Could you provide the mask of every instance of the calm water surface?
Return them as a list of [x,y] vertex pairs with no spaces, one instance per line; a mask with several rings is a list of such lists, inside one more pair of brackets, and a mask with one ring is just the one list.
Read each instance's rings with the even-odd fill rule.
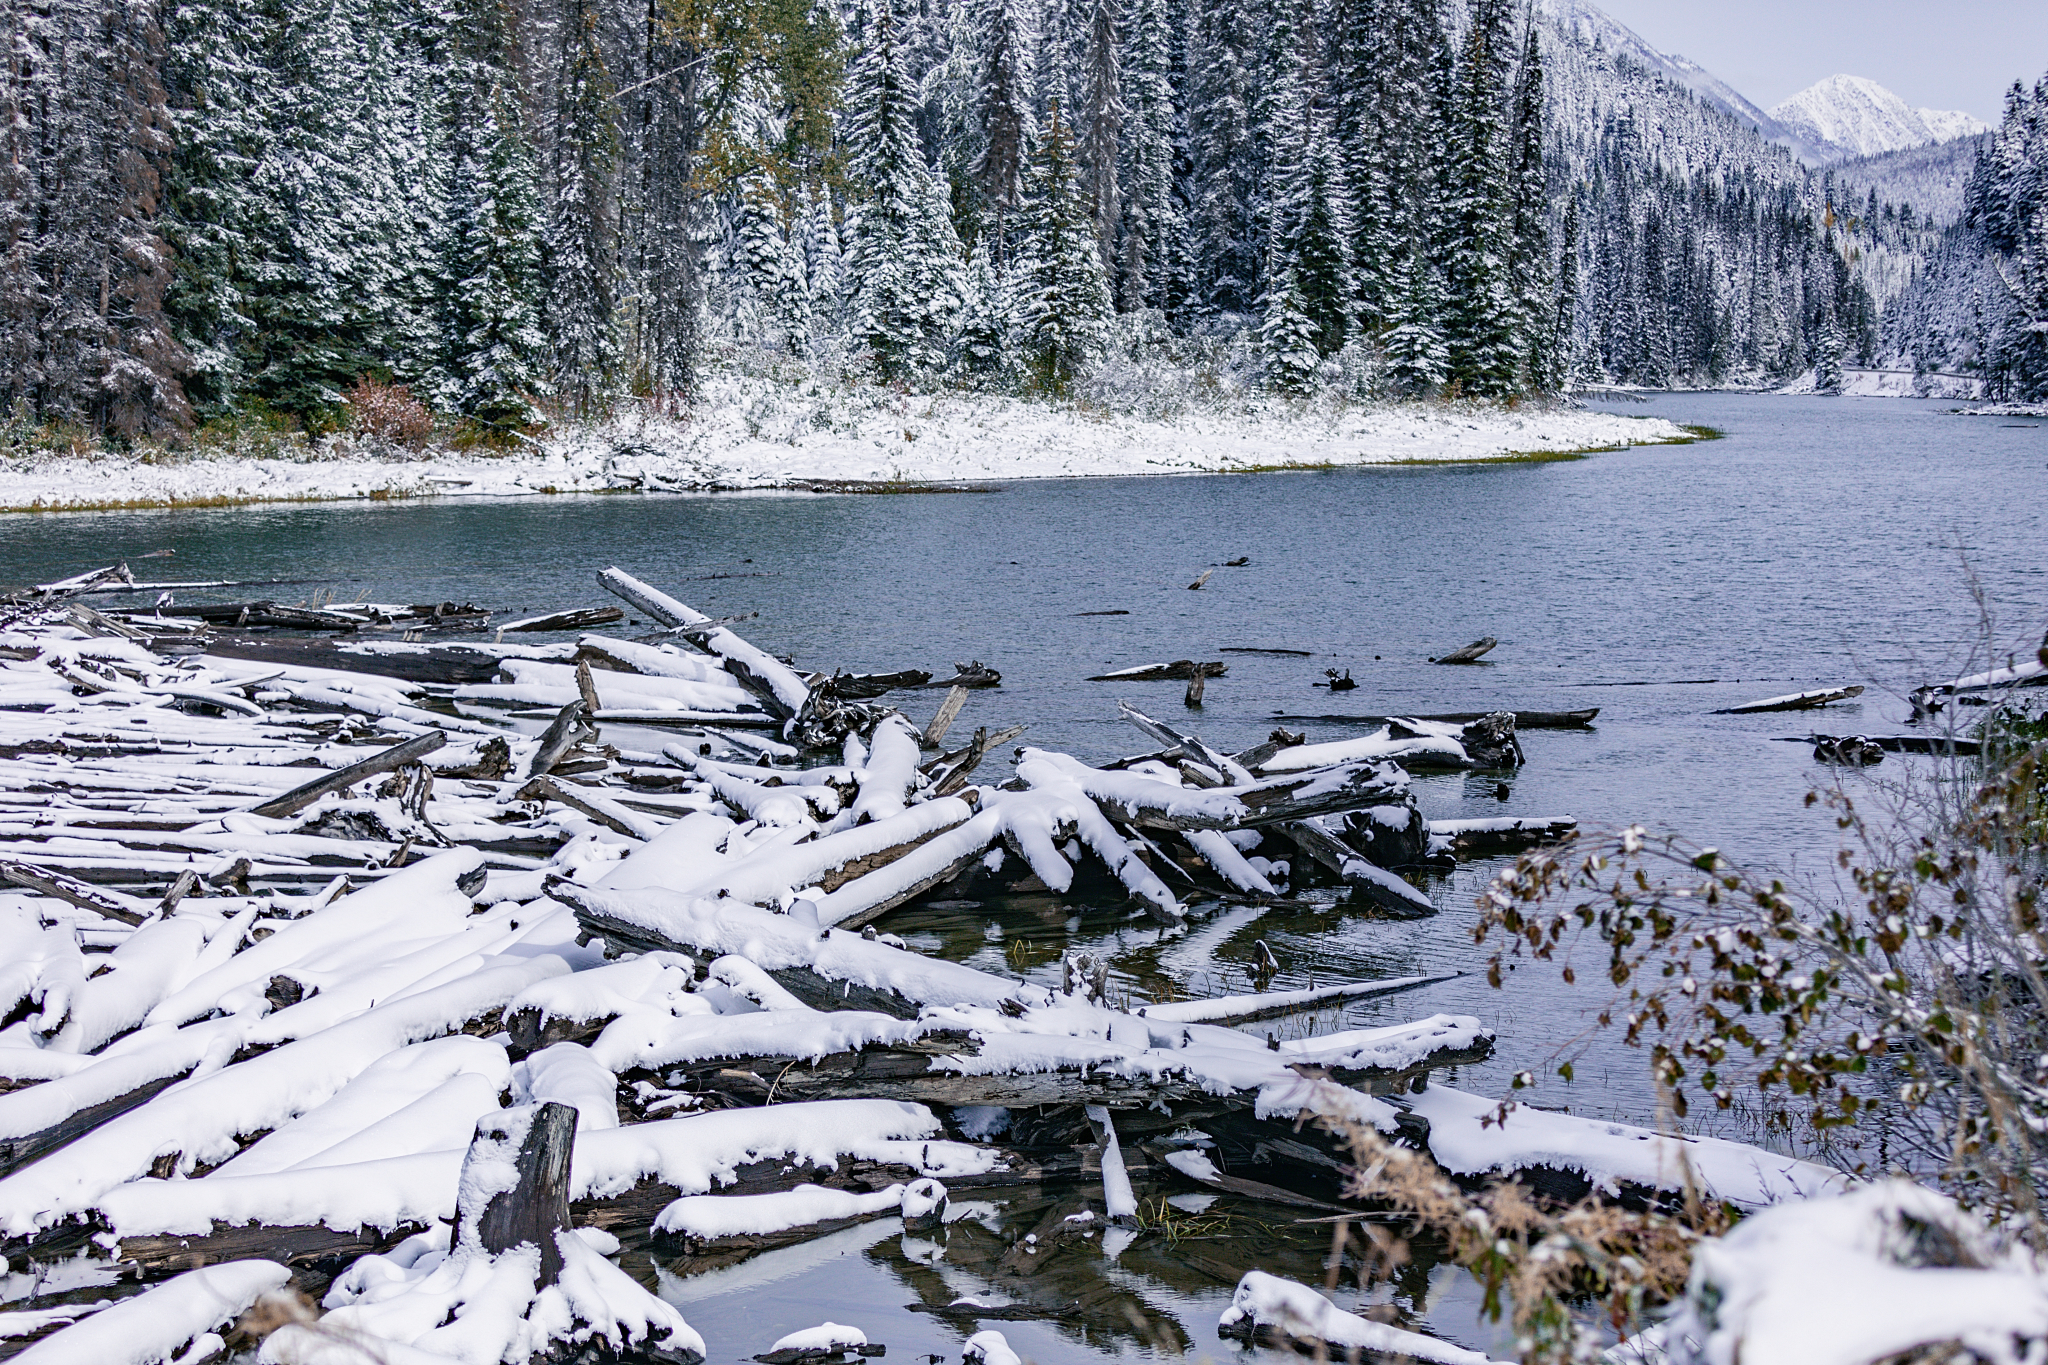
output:
[[[1984,653],[1972,582],[1989,603],[2001,649],[2033,644],[2048,618],[2048,424],[1950,416],[1940,403],[1674,394],[1619,408],[1723,429],[1725,440],[1608,453],[1569,463],[1013,484],[953,495],[613,497],[0,517],[0,582],[34,582],[167,548],[147,577],[307,580],[273,594],[292,601],[318,590],[384,601],[464,600],[521,613],[605,602],[592,574],[614,562],[714,615],[760,611],[743,633],[809,667],[884,671],[978,658],[1003,672],[1002,689],[974,694],[961,725],[1027,723],[1027,740],[1100,761],[1147,745],[1115,716],[1118,695],[1178,725],[1181,684],[1090,685],[1086,674],[1185,657],[1230,659],[1194,725],[1219,748],[1260,742],[1281,715],[1601,707],[1595,730],[1524,734],[1529,762],[1499,800],[1495,778],[1420,777],[1418,797],[1431,818],[1573,814],[1585,824],[1681,829],[1740,858],[1824,879],[1835,832],[1801,800],[1825,774],[1785,734],[1899,730],[1904,689],[1976,665]],[[1442,914],[1422,924],[1376,924],[1348,915],[1202,909],[1187,933],[1168,938],[1114,908],[1018,902],[983,915],[907,910],[889,925],[922,948],[998,969],[1045,975],[1066,946],[1108,946],[1133,984],[1162,975],[1198,993],[1246,989],[1252,943],[1263,937],[1281,958],[1281,987],[1352,976],[1466,969],[1468,978],[1315,1021],[1359,1025],[1440,1010],[1477,1014],[1500,1030],[1496,1060],[1456,1079],[1487,1093],[1547,1059],[1598,1010],[1599,994],[1525,966],[1492,991],[1471,938],[1474,895],[1499,865],[1477,862],[1430,886]],[[935,1244],[872,1225],[831,1245],[771,1254],[724,1278],[670,1285],[719,1355],[827,1317],[859,1323],[895,1355],[957,1350],[960,1332],[897,1307],[945,1263]],[[1186,1268],[1201,1256],[1147,1252],[1142,1242],[1103,1276],[1184,1336],[998,1324],[1040,1361],[1231,1353],[1212,1336],[1230,1284]],[[1640,1056],[1605,1047],[1579,1065],[1576,1085],[1546,1084],[1543,1102],[1640,1121],[1652,1108]],[[1807,687],[1855,682],[1871,690],[1823,719],[1714,716],[1713,709]],[[1441,1273],[1410,1295],[1435,1329],[1479,1347],[1496,1343],[1472,1318],[1470,1286]],[[1258,1232],[1259,1263],[1317,1279],[1314,1231]],[[1438,669],[1425,660],[1486,634],[1501,642],[1481,667]],[[1213,1261],[1244,1267],[1247,1223],[1208,1242]],[[1336,697],[1314,686],[1326,668],[1349,669],[1360,688]],[[1311,650],[1313,658],[1219,654],[1224,646]],[[1291,725],[1333,739],[1358,727],[1315,720]],[[939,698],[913,693],[903,704],[920,724]],[[1250,559],[1187,591],[1203,568]]]

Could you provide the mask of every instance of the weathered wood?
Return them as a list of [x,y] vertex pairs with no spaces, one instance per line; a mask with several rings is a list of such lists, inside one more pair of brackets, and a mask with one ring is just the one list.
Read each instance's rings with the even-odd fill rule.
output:
[[388,652],[346,646],[327,639],[248,638],[224,635],[206,642],[205,649],[209,655],[258,662],[282,663],[354,672],[409,681],[450,685],[483,684],[496,680],[502,670],[498,658],[467,646],[424,647]]
[[1487,636],[1466,646],[1430,660],[1433,664],[1454,665],[1469,664],[1477,662],[1486,654],[1496,647],[1498,642],[1494,637]]
[[1752,714],[1813,709],[1860,696],[1865,689],[1859,685],[1814,690],[1774,697],[1718,710],[1712,714]]
[[200,886],[200,878],[195,871],[188,869],[181,873],[167,890],[158,907],[159,914],[168,915],[173,912],[181,901]]
[[957,685],[950,688],[939,709],[921,737],[921,747],[935,749],[940,748],[947,733],[963,708],[970,690]]
[[588,798],[577,793],[573,786],[545,775],[530,780],[520,788],[514,799],[553,801],[571,808],[614,831],[633,839],[644,841],[652,836],[649,827],[631,822],[618,811],[607,808],[611,802]]
[[[476,1135],[466,1156],[460,1189],[464,1196],[487,1193],[483,1208],[457,1206],[457,1239],[465,1242],[474,1237],[476,1248],[489,1255],[499,1255],[519,1245],[534,1245],[541,1255],[537,1289],[555,1284],[563,1264],[556,1236],[570,1226],[569,1177],[577,1113],[572,1106],[551,1102],[489,1114],[478,1121]],[[516,1181],[507,1187],[500,1171],[509,1163],[516,1172]]]
[[924,772],[939,777],[932,794],[936,797],[954,794],[966,786],[968,779],[990,751],[1022,735],[1026,727],[1019,725],[990,734],[985,727],[977,728],[973,742],[965,748],[945,755],[925,765]]
[[1423,894],[1391,872],[1374,867],[1369,861],[1311,819],[1278,824],[1275,831],[1292,840],[1300,851],[1327,869],[1359,894],[1392,917],[1408,919],[1428,917],[1437,913],[1434,905]]
[[760,697],[772,713],[785,719],[799,714],[810,699],[810,689],[790,667],[740,637],[708,620],[704,615],[613,567],[598,573],[598,582],[602,587],[643,610],[656,621],[671,628],[696,627],[702,631],[685,635],[693,644],[721,658],[727,671],[743,686]]
[[498,627],[500,633],[519,633],[579,630],[616,623],[624,618],[625,613],[620,607],[604,607],[573,609],[512,622]]
[[580,658],[575,663],[575,680],[579,695],[589,712],[595,714],[603,709],[602,704],[588,660]]
[[11,1139],[0,1139],[0,1177],[11,1173],[65,1146],[111,1120],[144,1104],[171,1085],[184,1078],[185,1072],[179,1072],[149,1082],[125,1094],[77,1110],[60,1122],[34,1133]]
[[273,1260],[296,1269],[335,1274],[360,1257],[387,1251],[422,1228],[405,1224],[390,1230],[368,1228],[343,1232],[320,1226],[235,1226],[216,1222],[210,1234],[137,1236],[120,1239],[117,1257],[120,1269],[148,1280],[227,1261],[256,1258]]
[[284,818],[311,805],[323,795],[342,790],[358,782],[416,761],[444,746],[447,740],[446,732],[437,729],[426,732],[353,765],[327,774],[320,778],[250,808],[250,814],[271,818]]
[[590,706],[580,697],[563,706],[541,738],[540,745],[529,764],[526,776],[532,778],[547,775],[576,743],[598,739],[598,730],[588,719]]
[[1201,669],[1209,678],[1226,675],[1229,666],[1221,661],[1199,663],[1185,659],[1166,664],[1146,666],[1090,676],[1085,680],[1099,682],[1138,682],[1184,680],[1193,679]]
[[887,674],[852,674],[836,673],[813,690],[838,698],[849,700],[863,700],[872,699],[898,689],[919,688],[930,681],[931,675],[926,671],[913,669]]
[[955,675],[949,678],[929,680],[919,686],[931,689],[961,687],[978,690],[1000,687],[1001,676],[998,671],[983,664],[977,660],[966,661],[955,661]]
[[1431,821],[1429,830],[1431,837],[1449,840],[1453,853],[1460,857],[1492,856],[1562,842],[1577,836],[1577,820],[1569,816],[1549,818],[1527,818],[1507,820]]
[[1221,671],[1222,665],[1199,664],[1195,668],[1184,695],[1184,706],[1194,709],[1201,708],[1207,678],[1213,675],[1212,668]]
[[1981,755],[1982,741],[1957,738],[1945,735],[1899,736],[1833,736],[1816,733],[1811,735],[1779,737],[1782,742],[1810,744],[1819,747],[1825,741],[1843,742],[1854,738],[1888,753],[1903,753],[1947,757],[1973,757]]
[[65,901],[113,920],[133,926],[142,924],[147,916],[77,880],[49,869],[17,862],[0,862],[0,881]]
[[1099,1149],[1106,1215],[1111,1222],[1119,1226],[1135,1226],[1137,1222],[1137,1206],[1110,1111],[1104,1106],[1088,1105],[1085,1112]]
[[[1378,725],[1398,719],[1420,720],[1461,724],[1480,720],[1496,712],[1460,712],[1456,713],[1409,713],[1405,716],[1274,713],[1272,718],[1277,721],[1297,723],[1309,722]],[[1588,728],[1599,714],[1599,707],[1572,711],[1512,711],[1517,730]]]

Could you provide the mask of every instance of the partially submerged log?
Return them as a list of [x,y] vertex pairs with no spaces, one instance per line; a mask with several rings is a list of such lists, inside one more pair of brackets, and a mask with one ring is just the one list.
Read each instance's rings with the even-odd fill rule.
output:
[[1859,685],[1820,689],[1773,697],[1718,710],[1713,714],[1750,714],[1814,709],[1860,696],[1865,689]]
[[1445,665],[1458,665],[1475,663],[1497,646],[1498,642],[1494,637],[1487,636],[1466,646],[1429,660],[1431,663]]
[[1376,906],[1382,912],[1394,918],[1423,918],[1436,914],[1436,908],[1428,897],[1397,875],[1374,866],[1314,820],[1302,820],[1279,824],[1276,831],[1291,840],[1302,853],[1324,867],[1351,888],[1355,897]]
[[[1352,723],[1372,725],[1384,724],[1397,719],[1419,720],[1461,724],[1481,720],[1497,712],[1457,712],[1453,713],[1409,713],[1405,716],[1274,713],[1273,720],[1287,722]],[[1599,714],[1600,707],[1571,711],[1511,711],[1517,730],[1540,729],[1570,729],[1590,727]]]
[[1547,818],[1514,818],[1429,821],[1428,830],[1432,843],[1440,843],[1450,852],[1459,857],[1495,856],[1568,841],[1576,836],[1578,827],[1574,816]]
[[1190,680],[1198,676],[1217,677],[1227,674],[1228,665],[1221,661],[1198,663],[1193,660],[1179,660],[1166,664],[1139,666],[1090,677],[1085,680],[1095,682],[1136,682]]
[[498,627],[500,633],[529,633],[580,630],[616,623],[624,619],[625,614],[622,608],[607,606],[594,608],[572,609],[510,622]]

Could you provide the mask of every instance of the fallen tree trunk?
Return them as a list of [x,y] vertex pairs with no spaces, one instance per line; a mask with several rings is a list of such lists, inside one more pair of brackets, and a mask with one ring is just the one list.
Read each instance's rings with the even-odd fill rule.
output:
[[1774,697],[1718,710],[1712,714],[1749,714],[1814,709],[1839,701],[1852,699],[1862,694],[1864,689],[1860,684],[1838,688],[1820,689]]
[[106,918],[133,926],[143,924],[146,915],[75,879],[47,869],[17,862],[0,863],[0,880],[92,911]]
[[271,818],[284,818],[311,805],[323,795],[343,790],[369,777],[378,775],[416,761],[441,748],[447,741],[446,732],[431,730],[350,766],[336,771],[250,808],[249,814]]
[[625,613],[622,608],[608,607],[573,609],[512,622],[498,627],[499,633],[519,633],[579,630],[616,623],[624,618]]

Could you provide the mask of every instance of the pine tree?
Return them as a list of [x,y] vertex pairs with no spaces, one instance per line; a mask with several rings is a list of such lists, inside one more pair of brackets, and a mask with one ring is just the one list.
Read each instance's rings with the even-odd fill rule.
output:
[[943,366],[948,337],[964,299],[963,262],[946,195],[928,167],[913,123],[914,89],[903,61],[898,23],[885,0],[868,17],[864,46],[849,75],[846,140],[850,175],[864,197],[850,221],[852,244],[845,264],[851,325],[881,375],[892,378]]
[[1036,133],[1029,54],[1035,37],[1025,20],[1021,0],[984,0],[979,30],[983,51],[977,110],[981,147],[970,173],[992,210],[995,262],[1007,260],[1007,221],[1022,201],[1024,179]]
[[245,342],[255,325],[249,313],[247,265],[255,251],[251,237],[260,231],[261,212],[250,181],[272,133],[259,104],[268,78],[264,65],[276,28],[270,13],[227,0],[186,0],[166,8],[166,78],[175,132],[159,223],[175,255],[174,275],[164,309],[194,359],[184,387],[202,416],[224,415],[241,396]]
[[537,166],[525,131],[518,93],[507,80],[519,66],[500,0],[469,0],[454,30],[455,60],[450,63],[444,113],[449,167],[445,234],[440,253],[438,391],[448,407],[490,428],[511,432],[532,422],[534,399],[546,389],[547,339],[542,323],[545,284]]
[[1186,255],[1186,224],[1176,185],[1175,154],[1180,118],[1174,87],[1167,0],[1137,0],[1131,23],[1124,73],[1129,104],[1122,175],[1122,220],[1116,265],[1118,301],[1126,312],[1148,307],[1167,309],[1180,291],[1173,282]]
[[1446,313],[1435,267],[1418,243],[1394,265],[1395,307],[1382,343],[1389,386],[1398,395],[1421,395],[1431,393],[1443,385],[1449,376],[1450,356],[1439,323]]
[[1112,305],[1077,161],[1074,141],[1054,104],[1033,167],[1034,200],[1027,240],[1028,260],[1019,266],[1028,272],[1031,290],[1025,321],[1029,367],[1041,392],[1063,394],[1102,345]]
[[1189,112],[1191,170],[1189,227],[1196,270],[1196,308],[1207,314],[1244,314],[1254,308],[1262,268],[1255,207],[1257,182],[1251,123],[1253,46],[1247,0],[1220,0],[1195,6],[1199,22],[1190,57],[1193,90]]
[[965,296],[956,348],[956,370],[971,384],[995,388],[1012,368],[1014,321],[1010,291],[994,265],[988,241],[977,241],[967,264]]
[[1513,226],[1508,192],[1509,150],[1504,121],[1507,99],[1506,71],[1510,52],[1508,0],[1476,0],[1458,64],[1454,98],[1449,110],[1447,143],[1452,150],[1446,186],[1442,259],[1449,299],[1446,333],[1452,379],[1469,395],[1498,396],[1513,391],[1519,360],[1509,266],[1513,251]]
[[1847,349],[1845,335],[1831,316],[1823,321],[1816,337],[1814,355],[1816,391],[1825,394],[1840,394],[1844,383],[1844,363]]
[[620,154],[613,81],[604,58],[596,0],[566,0],[561,19],[561,71],[554,136],[553,199],[546,237],[546,259],[550,301],[548,324],[553,388],[573,413],[586,414],[599,410],[619,380],[620,349],[615,328],[620,271],[617,178]]
[[1317,328],[1295,268],[1289,265],[1270,277],[1262,304],[1261,341],[1269,384],[1283,392],[1304,393],[1314,388],[1322,356],[1318,343]]
[[701,243],[690,227],[698,170],[706,53],[675,26],[671,7],[648,3],[636,40],[640,68],[629,94],[633,135],[625,149],[632,157],[624,180],[634,191],[622,199],[620,256],[632,283],[630,307],[622,308],[625,359],[635,392],[659,406],[671,407],[688,395],[695,378],[702,305]]
[[1083,123],[1085,131],[1079,149],[1085,192],[1096,234],[1098,255],[1105,264],[1116,259],[1116,231],[1121,214],[1118,175],[1124,127],[1128,112],[1124,102],[1116,0],[1093,0],[1088,41],[1088,81]]
[[1511,220],[1507,287],[1512,297],[1520,363],[1516,388],[1556,389],[1558,371],[1554,360],[1556,304],[1551,292],[1548,188],[1544,152],[1544,81],[1539,37],[1533,8],[1528,20],[1521,62],[1516,79],[1508,133],[1509,209]]
[[430,252],[427,244],[394,237],[389,185],[382,183],[372,133],[359,116],[366,100],[382,96],[384,71],[366,42],[367,18],[353,0],[287,0],[271,70],[261,95],[260,116],[272,131],[250,181],[259,208],[251,235],[246,295],[251,322],[242,364],[252,396],[318,426],[335,420],[345,391],[360,375],[389,367],[392,307],[390,289],[397,261]]
[[[1267,299],[1261,309],[1270,321],[1274,298],[1291,293],[1310,322],[1315,349],[1325,357],[1342,349],[1350,330],[1353,286],[1349,260],[1350,237],[1344,179],[1323,112],[1315,106],[1316,75],[1311,58],[1312,32],[1306,29],[1298,35],[1296,56],[1278,85],[1271,136],[1275,154],[1266,214],[1269,245]],[[1282,275],[1289,283],[1276,285]]]
[[1575,191],[1567,198],[1557,279],[1557,298],[1550,322],[1551,338],[1545,352],[1549,365],[1548,372],[1538,378],[1542,387],[1553,392],[1570,391],[1577,376],[1577,314],[1579,303],[1579,256],[1580,216],[1578,195]]

